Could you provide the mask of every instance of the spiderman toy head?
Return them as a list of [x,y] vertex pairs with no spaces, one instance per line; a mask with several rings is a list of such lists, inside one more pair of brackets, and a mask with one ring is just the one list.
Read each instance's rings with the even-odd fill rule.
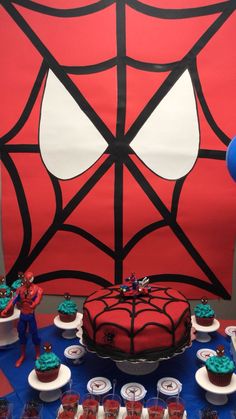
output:
[[23,279],[23,282],[26,287],[30,287],[30,286],[34,279],[34,277],[33,273],[28,271],[27,273],[26,271],[26,273],[22,279]]

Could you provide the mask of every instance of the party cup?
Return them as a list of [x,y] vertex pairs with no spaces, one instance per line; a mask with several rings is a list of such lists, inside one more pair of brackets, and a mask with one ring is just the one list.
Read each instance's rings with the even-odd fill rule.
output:
[[[86,418],[88,415],[90,419],[92,419],[97,416],[99,406],[99,402],[96,396],[90,393],[86,393],[82,398],[82,402],[81,402],[83,410],[83,416],[84,414]],[[90,416],[92,415],[93,417]]]
[[71,411],[75,413],[77,412],[80,396],[76,391],[72,390],[68,390],[63,393],[61,397],[61,403],[64,411]]
[[168,411],[169,418],[175,418],[175,417],[179,418],[183,418],[185,409],[185,403],[183,399],[177,396],[172,396],[167,399],[167,403]]
[[102,400],[102,403],[104,411],[105,417],[110,417],[108,418],[114,419],[118,416],[122,400],[120,396],[116,394],[109,394],[105,396],[104,396]]
[[162,399],[158,397],[155,397],[148,399],[146,403],[146,407],[148,412],[148,418],[151,419],[163,419],[165,414],[165,410],[167,407],[166,402]]

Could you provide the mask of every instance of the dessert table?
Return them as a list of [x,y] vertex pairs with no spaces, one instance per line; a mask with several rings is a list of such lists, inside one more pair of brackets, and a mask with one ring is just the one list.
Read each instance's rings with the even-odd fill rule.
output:
[[[68,340],[64,339],[60,330],[54,324],[55,314],[50,316],[50,325],[46,326],[45,320],[41,329],[40,315],[36,315],[42,342],[51,342],[53,350],[59,357],[64,365],[68,366],[71,372],[72,388],[82,396],[87,392],[87,383],[94,377],[105,377],[111,381],[117,379],[116,389],[116,393],[120,394],[121,388],[126,384],[134,381],[143,385],[147,391],[145,399],[155,397],[157,393],[157,382],[164,377],[173,377],[180,381],[182,385],[182,390],[180,396],[184,399],[188,418],[191,419],[199,419],[199,410],[208,406],[217,411],[219,415],[220,419],[229,419],[231,410],[236,409],[236,392],[228,393],[226,405],[213,405],[206,400],[206,392],[209,391],[199,385],[195,378],[197,371],[203,367],[203,363],[197,357],[197,351],[207,346],[200,342],[194,341],[191,347],[181,354],[165,361],[160,361],[158,368],[154,371],[145,375],[129,375],[119,369],[114,361],[108,358],[104,359],[99,357],[93,353],[86,353],[83,364],[77,364],[69,363],[64,354],[66,347],[68,347]],[[19,419],[19,411],[21,411],[26,401],[34,399],[39,399],[39,393],[41,390],[33,388],[28,382],[28,376],[34,368],[34,348],[29,338],[27,345],[27,356],[25,361],[19,369],[14,368],[15,361],[19,355],[20,347],[19,341],[8,346],[0,348],[0,368],[5,376],[11,384],[13,388],[12,392],[6,395],[7,399],[13,404],[13,419]],[[235,325],[236,321],[232,321],[224,322],[220,320],[220,329],[211,333],[211,341],[206,344],[209,349],[215,350],[217,345],[224,344],[226,355],[230,355],[230,346],[231,342],[230,337],[225,335],[224,330],[227,325]],[[60,405],[60,399],[43,404],[43,418],[51,419],[55,419]],[[76,337],[70,340],[70,345],[76,345],[80,344],[80,339]],[[63,392],[69,388],[67,383],[61,389]],[[168,396],[160,395],[163,399]]]

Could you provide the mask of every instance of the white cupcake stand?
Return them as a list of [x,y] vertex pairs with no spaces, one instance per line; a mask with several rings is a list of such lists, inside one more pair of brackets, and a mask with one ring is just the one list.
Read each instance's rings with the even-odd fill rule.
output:
[[229,385],[223,387],[217,386],[211,383],[209,380],[206,368],[205,366],[204,366],[197,370],[197,371],[195,375],[195,378],[199,386],[206,390],[206,394],[205,396],[208,402],[214,405],[225,405],[228,401],[228,397],[227,395],[234,393],[236,390],[236,374],[233,374],[231,381]]
[[13,314],[9,317],[0,317],[0,347],[11,344],[17,341],[18,339],[18,334],[17,330],[15,326],[15,320],[19,318],[20,314],[20,310],[16,308],[14,308],[14,310]]
[[211,336],[208,334],[210,333],[218,330],[220,326],[220,324],[218,320],[216,319],[214,319],[213,324],[210,326],[202,326],[196,323],[196,319],[194,314],[191,318],[192,322],[192,326],[195,328],[196,332],[196,341],[203,343],[206,343],[210,341],[211,340]]
[[71,372],[70,368],[63,364],[61,364],[58,376],[56,379],[50,382],[46,383],[39,381],[36,374],[35,369],[33,369],[30,373],[28,377],[28,382],[31,387],[36,390],[40,391],[39,396],[40,399],[45,402],[51,402],[59,399],[62,393],[61,388],[69,382],[71,378]]
[[62,329],[63,330],[62,335],[65,339],[71,339],[76,338],[76,335],[77,329],[80,325],[82,321],[82,313],[77,313],[75,320],[71,322],[64,322],[60,320],[59,315],[57,315],[54,319],[54,325],[60,329]]

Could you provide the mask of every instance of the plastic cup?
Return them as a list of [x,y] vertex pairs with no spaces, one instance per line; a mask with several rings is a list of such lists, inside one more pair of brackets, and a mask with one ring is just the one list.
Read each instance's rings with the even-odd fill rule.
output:
[[125,400],[125,405],[128,417],[129,416],[136,416],[140,417],[142,415],[143,403],[141,400]]
[[148,399],[146,403],[146,407],[148,412],[148,418],[151,419],[163,419],[165,414],[165,410],[167,407],[166,402],[162,399],[158,397],[155,397]]
[[177,396],[172,396],[167,399],[167,405],[169,418],[183,418],[185,409],[185,403],[183,399]]
[[80,396],[78,392],[71,390],[67,390],[69,391],[64,392],[61,397],[61,403],[64,411],[71,411],[75,413],[77,413],[77,412]]
[[123,414],[122,419],[142,419],[142,414],[141,416],[139,415],[133,414],[135,413],[131,414],[127,414],[129,413],[127,411]]
[[114,419],[118,416],[122,400],[120,396],[116,394],[109,394],[105,396],[104,396],[102,400],[103,410],[104,408],[104,413],[105,417],[110,417],[108,418]]
[[99,406],[99,402],[96,396],[90,393],[86,393],[82,398],[82,402],[81,402],[83,410],[83,419],[89,416],[89,419],[92,419],[97,416]]

